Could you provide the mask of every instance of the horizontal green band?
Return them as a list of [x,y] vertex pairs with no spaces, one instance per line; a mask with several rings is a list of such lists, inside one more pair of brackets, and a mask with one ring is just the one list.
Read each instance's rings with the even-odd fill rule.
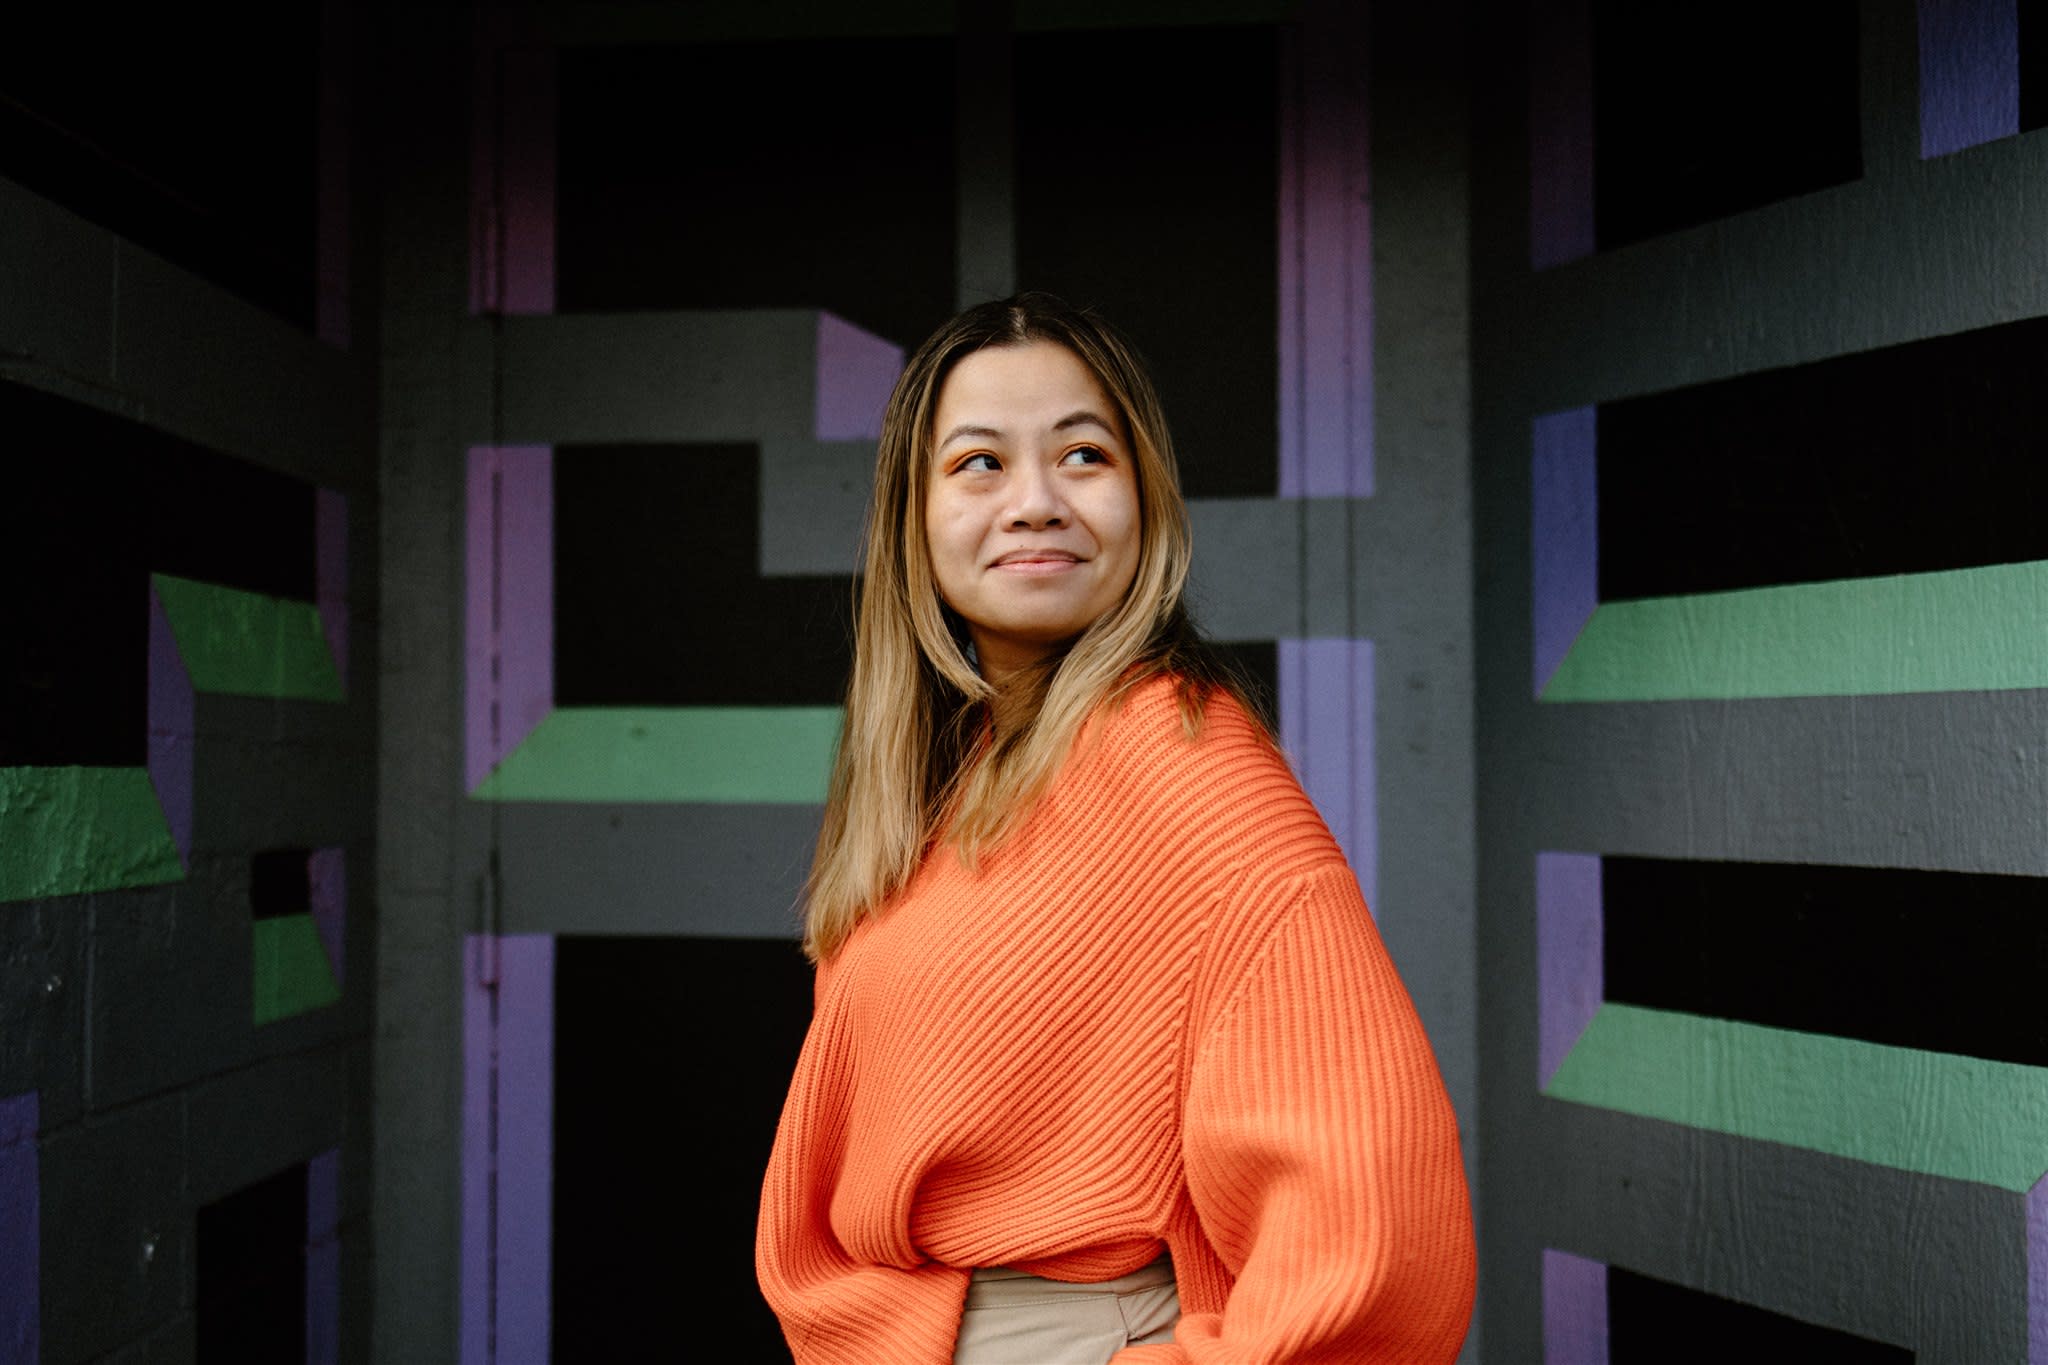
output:
[[143,767],[0,767],[0,902],[176,882],[186,875],[148,773]]
[[151,577],[196,692],[335,702],[343,701],[343,688],[315,605],[156,573]]
[[499,801],[822,804],[842,718],[837,707],[694,707],[690,708],[566,708],[553,711],[472,793],[479,799]]
[[1541,694],[1542,700],[1596,702],[1893,694],[2048,687],[2048,561],[1608,603],[1598,606]]
[[253,920],[253,1017],[257,1026],[339,1002],[342,994],[311,914],[294,914]]
[[2026,1192],[2048,1171],[2048,1069],[1605,1003],[1543,1091],[1554,1098],[1847,1157],[1853,1160]]

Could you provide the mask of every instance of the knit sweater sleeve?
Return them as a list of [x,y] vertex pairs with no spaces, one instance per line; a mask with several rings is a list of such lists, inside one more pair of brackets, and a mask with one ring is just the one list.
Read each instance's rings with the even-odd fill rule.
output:
[[1475,1261],[1472,1225],[1455,1121],[1432,1051],[1347,866],[1335,859],[1262,890],[1271,914],[1254,917],[1235,956],[1245,965],[1199,1006],[1187,1079],[1183,1142],[1188,1191],[1205,1240],[1222,1262],[1220,1282],[1183,1284],[1184,1315],[1172,1345],[1129,1348],[1115,1365],[1452,1362],[1465,1335],[1474,1291]]

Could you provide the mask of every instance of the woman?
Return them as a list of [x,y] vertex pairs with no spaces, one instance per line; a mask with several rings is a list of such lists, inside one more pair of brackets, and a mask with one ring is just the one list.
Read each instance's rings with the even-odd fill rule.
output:
[[756,1253],[761,1283],[800,1365],[1088,1365],[1169,1362],[1451,1361],[1463,1341],[1473,1291],[1472,1231],[1454,1121],[1431,1051],[1337,846],[1234,684],[1197,638],[1182,600],[1191,543],[1164,420],[1143,367],[1107,324],[1039,293],[969,309],[923,344],[894,389],[881,439],[846,720],[808,891],[807,948],[818,964],[813,1022],[789,1092],[765,1184]]

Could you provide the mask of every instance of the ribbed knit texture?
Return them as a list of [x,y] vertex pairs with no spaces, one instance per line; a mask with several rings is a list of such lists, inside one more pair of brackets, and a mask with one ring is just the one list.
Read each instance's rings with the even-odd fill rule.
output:
[[1154,680],[1088,728],[1067,768],[1022,829],[970,873],[945,847],[817,973],[816,1013],[791,1086],[765,1184],[757,1245],[758,1276],[800,1365],[949,1365],[971,1267],[1009,1265],[1068,1282],[1116,1278],[1171,1250],[1184,1312],[1173,1345],[1129,1348],[1117,1365],[1453,1361],[1466,1330],[1476,1273],[1470,1213],[1453,1116],[1430,1048],[1339,849],[1279,755],[1229,698],[1215,698],[1198,739],[1187,740],[1169,680]]

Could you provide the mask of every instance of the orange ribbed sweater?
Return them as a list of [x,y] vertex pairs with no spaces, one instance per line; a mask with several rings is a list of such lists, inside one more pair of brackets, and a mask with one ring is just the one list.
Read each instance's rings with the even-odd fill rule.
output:
[[1184,1314],[1172,1345],[1127,1348],[1116,1364],[1452,1361],[1466,1331],[1476,1274],[1471,1219],[1453,1116],[1432,1053],[1340,851],[1279,754],[1230,698],[1215,697],[1198,738],[1186,739],[1170,680],[1156,679],[1090,725],[1070,762],[1021,830],[969,871],[941,845],[886,908],[868,919],[817,974],[815,1015],[794,1076],[765,1182],[757,1242],[758,1275],[800,1365],[949,1365],[971,1267],[1008,1265],[1069,1282],[1114,1279],[1171,1250]]

